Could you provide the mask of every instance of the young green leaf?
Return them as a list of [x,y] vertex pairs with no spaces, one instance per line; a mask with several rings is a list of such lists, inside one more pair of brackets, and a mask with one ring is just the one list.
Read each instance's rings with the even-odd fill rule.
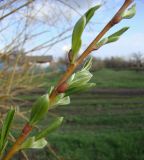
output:
[[58,128],[59,128],[63,121],[63,117],[57,117],[50,125],[35,136],[36,138],[36,140],[38,140],[47,136]]
[[29,122],[31,125],[34,125],[39,121],[47,114],[49,107],[49,95],[47,94],[45,95],[40,97],[34,104],[32,108],[31,114]]
[[64,97],[64,98],[59,100],[57,103],[57,105],[66,105],[70,104],[70,98],[71,97],[68,96]]
[[52,104],[51,102],[50,108],[56,108],[54,107],[62,105],[66,105],[70,104],[70,97],[65,95],[65,93],[61,93],[57,95],[54,102]]
[[122,14],[122,18],[125,19],[129,19],[135,16],[136,12],[136,4],[134,4],[134,6],[133,4],[131,8],[130,8]]
[[99,4],[91,8],[85,13],[86,19],[86,24],[88,24],[88,23],[93,16],[96,10],[97,10],[102,6]]
[[72,76],[68,81],[69,86],[65,93],[67,94],[65,95],[70,95],[77,92],[81,92],[86,90],[90,88],[95,86],[95,83],[88,83],[91,79],[93,75],[89,72],[89,70],[92,64],[92,58],[90,58],[90,60],[86,62],[84,66],[81,71],[78,72],[73,74]]
[[69,88],[73,86],[77,86],[85,84],[91,79],[93,75],[87,70],[83,69],[82,70],[76,73],[75,74],[75,75],[72,81],[68,81],[69,85]]
[[71,51],[72,57],[72,62],[74,60],[77,55],[77,54],[79,51],[81,47],[82,42],[81,37],[83,31],[85,27],[86,21],[86,17],[84,16],[82,16],[78,22],[76,24],[73,31],[72,36],[72,53]]
[[123,27],[123,28],[113,34],[108,37],[109,38],[122,36],[121,35],[126,32],[129,28],[130,27]]
[[75,74],[74,72],[68,80],[67,83],[70,85],[73,80],[74,80],[76,72]]
[[65,96],[65,94],[63,93],[61,94],[59,94],[56,98],[54,106],[55,105],[66,105],[70,104],[70,97],[69,96]]
[[94,83],[86,83],[86,84],[79,86],[75,86],[71,87],[66,91],[66,95],[71,95],[75,93],[79,93],[87,90],[91,88],[96,86],[96,84]]
[[96,44],[96,49],[97,49],[106,44],[107,44],[108,40],[108,37],[104,38],[99,42]]
[[85,27],[86,27],[87,24],[90,20],[94,14],[95,12],[101,5],[96,5],[98,6],[93,7],[86,12],[78,21],[74,27],[74,29],[72,35],[72,49],[71,53],[72,61],[73,63],[81,47],[82,42],[81,37]]
[[14,109],[10,109],[8,112],[3,124],[2,128],[1,129],[0,144],[0,153],[3,149],[3,146],[4,148],[7,142],[7,137],[9,133],[10,128],[12,123],[12,121],[14,117],[15,110]]
[[54,88],[54,86],[51,86],[49,90],[48,91],[49,95],[50,95]]
[[40,149],[44,148],[47,144],[47,141],[43,138],[36,140],[36,138],[35,137],[31,137],[27,139],[20,147],[20,149],[26,149],[30,148],[35,149]]
[[106,44],[110,43],[115,42],[118,40],[119,40],[120,36],[115,36],[117,37],[109,37],[106,43]]
[[129,27],[125,27],[123,28],[111,35],[107,37],[102,39],[101,41],[97,43],[96,48],[98,48],[104,45],[109,43],[116,42],[118,39],[119,41],[120,36],[124,33],[129,29]]
[[92,64],[92,62],[93,58],[91,57],[90,56],[89,60],[87,60],[83,67],[84,70],[89,70],[91,68]]

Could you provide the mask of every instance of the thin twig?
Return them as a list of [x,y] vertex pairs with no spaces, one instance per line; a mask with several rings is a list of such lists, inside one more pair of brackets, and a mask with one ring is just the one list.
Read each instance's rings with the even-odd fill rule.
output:
[[[74,64],[70,64],[70,65],[67,70],[54,89],[51,94],[50,97],[51,103],[54,100],[58,93],[57,92],[57,88],[66,81],[71,76],[74,71],[83,61],[91,52],[92,50],[93,52],[94,47],[97,43],[105,34],[108,31],[116,24],[120,22],[121,18],[121,15],[125,10],[132,2],[132,0],[125,0],[124,4],[122,6],[119,10],[111,20],[98,35],[92,42],[88,47],[77,60]],[[19,147],[27,137],[32,130],[32,127],[28,124],[26,124],[22,132],[22,133],[16,141],[16,142],[12,147],[5,157],[4,156],[3,160],[10,160],[19,149]]]
[[95,46],[97,43],[105,34],[106,33],[115,25],[120,22],[122,18],[121,15],[133,1],[134,0],[125,0],[124,4],[122,6],[114,16],[109,22],[98,35],[92,42],[88,47],[81,55],[74,64],[70,64],[70,65],[67,70],[63,76],[59,81],[57,85],[52,92],[50,96],[50,97],[52,100],[52,102],[55,97],[56,97],[57,93],[57,88],[65,82],[71,75],[74,71],[83,61],[93,50],[94,48],[95,50]]
[[32,0],[31,0],[26,3],[15,9],[1,17],[0,16],[0,21],[12,14],[16,12],[22,8],[28,5],[34,1]]

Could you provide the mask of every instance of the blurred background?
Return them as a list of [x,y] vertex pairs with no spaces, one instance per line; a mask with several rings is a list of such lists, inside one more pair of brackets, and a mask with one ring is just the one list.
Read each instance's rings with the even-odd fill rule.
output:
[[[144,77],[144,31],[143,27],[144,9],[144,2],[141,0],[135,0],[137,7],[137,15],[132,19],[128,20],[124,20],[109,31],[106,35],[109,35],[125,26],[131,27],[121,38],[118,42],[107,45],[92,53],[93,59],[93,65],[91,71],[93,74],[93,82],[96,82],[96,87],[84,93],[73,95],[69,106],[59,107],[50,111],[47,117],[41,123],[38,127],[42,127],[47,126],[52,119],[57,116],[64,116],[64,122],[61,128],[54,133],[48,136],[49,145],[43,150],[32,150],[18,153],[13,160],[101,160],[144,160]],[[49,88],[57,83],[58,79],[65,71],[68,65],[67,54],[71,47],[71,38],[72,30],[79,17],[87,11],[91,7],[101,2],[102,6],[97,12],[83,34],[83,43],[80,53],[86,49],[89,44],[96,36],[113,16],[125,0],[1,0],[0,3],[0,112],[1,122],[11,105],[15,106],[17,110],[17,116],[13,125],[12,135],[16,137],[27,119],[32,103],[36,100],[38,96],[43,94],[49,90]]]

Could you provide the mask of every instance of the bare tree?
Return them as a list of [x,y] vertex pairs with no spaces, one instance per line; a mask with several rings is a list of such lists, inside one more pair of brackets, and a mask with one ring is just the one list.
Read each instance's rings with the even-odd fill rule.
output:
[[132,58],[133,56],[134,62],[135,64],[138,69],[142,68],[143,66],[143,54],[140,52],[136,52],[138,53],[133,53]]

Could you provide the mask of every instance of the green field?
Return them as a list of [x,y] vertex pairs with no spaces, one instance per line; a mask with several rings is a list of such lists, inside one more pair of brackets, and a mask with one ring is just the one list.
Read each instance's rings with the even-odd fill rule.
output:
[[[95,81],[97,85],[97,88],[144,88],[144,73],[142,72],[138,72],[131,70],[118,70],[106,69],[102,69],[95,72],[94,73],[93,81]],[[45,76],[45,78],[46,86],[48,87],[51,85],[49,84],[54,85],[57,81],[57,77],[59,77],[63,74],[59,74],[55,75],[53,73],[51,77],[51,75]]]
[[[51,110],[47,118],[43,121],[43,125],[48,125],[49,120],[47,120],[53,116],[50,115],[57,115],[64,116],[65,120],[61,128],[54,133],[48,136],[48,139],[54,152],[63,160],[144,160],[144,73],[140,72],[130,71],[117,71],[106,69],[95,72],[93,80],[97,83],[96,89],[72,96],[71,101],[72,102],[69,106],[61,107]],[[39,151],[31,151],[34,153],[31,159],[42,160],[55,160],[56,158],[47,149]],[[51,76],[50,78],[47,77],[49,81],[46,86],[48,86],[53,79],[52,85],[56,81],[55,77]],[[31,99],[35,99],[36,95],[34,95]],[[27,99],[27,95],[22,98]]]

